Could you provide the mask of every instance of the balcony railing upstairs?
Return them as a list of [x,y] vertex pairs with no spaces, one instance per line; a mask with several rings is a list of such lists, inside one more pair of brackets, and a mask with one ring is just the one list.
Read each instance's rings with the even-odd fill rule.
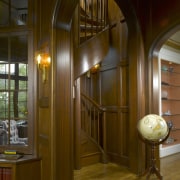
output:
[[107,25],[107,19],[108,5],[107,0],[80,0],[79,7],[79,15],[80,31],[79,29],[80,44],[86,41],[94,36],[98,33],[105,29],[105,28]]

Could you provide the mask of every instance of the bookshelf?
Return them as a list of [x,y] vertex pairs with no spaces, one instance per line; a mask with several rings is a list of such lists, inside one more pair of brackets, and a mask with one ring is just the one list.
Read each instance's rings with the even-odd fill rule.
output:
[[179,110],[180,104],[180,64],[165,60],[161,60],[161,113],[162,117],[166,120],[166,122],[172,126],[172,129],[168,138],[162,145],[161,148],[162,152],[164,149],[168,155],[173,154],[179,152],[180,142],[180,108]]
[[17,160],[12,160],[0,159],[0,180],[33,180],[40,180],[41,178],[41,159],[26,155],[22,158]]

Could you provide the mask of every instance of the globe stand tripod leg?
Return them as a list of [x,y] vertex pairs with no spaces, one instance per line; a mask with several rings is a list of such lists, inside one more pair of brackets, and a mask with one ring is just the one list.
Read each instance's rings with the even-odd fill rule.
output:
[[145,171],[144,175],[146,175],[147,173],[146,180],[150,180],[149,179],[152,174],[154,174],[159,178],[157,179],[163,180],[163,177],[160,173],[160,172],[156,166],[155,151],[156,144],[155,146],[155,144],[151,144],[151,163],[149,168]]

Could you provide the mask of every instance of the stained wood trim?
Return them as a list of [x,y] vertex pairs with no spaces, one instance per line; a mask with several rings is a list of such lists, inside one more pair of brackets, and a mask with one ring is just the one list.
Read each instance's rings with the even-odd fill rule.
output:
[[60,0],[56,1],[54,16],[54,25],[57,29],[58,28],[64,29],[69,31],[71,27],[71,21],[76,7],[79,1],[77,0],[70,0],[66,1],[62,0]]

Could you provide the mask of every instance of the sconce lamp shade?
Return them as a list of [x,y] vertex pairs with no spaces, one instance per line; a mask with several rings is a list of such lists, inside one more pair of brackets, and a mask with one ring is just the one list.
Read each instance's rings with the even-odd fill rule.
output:
[[42,78],[44,83],[47,81],[48,77],[48,71],[51,61],[50,55],[47,53],[39,53],[38,55],[37,53],[36,59],[38,67],[42,74]]
[[38,66],[40,69],[45,67],[48,68],[49,67],[51,62],[51,58],[50,58],[49,54],[45,53],[43,54],[38,54],[37,57],[37,62]]

